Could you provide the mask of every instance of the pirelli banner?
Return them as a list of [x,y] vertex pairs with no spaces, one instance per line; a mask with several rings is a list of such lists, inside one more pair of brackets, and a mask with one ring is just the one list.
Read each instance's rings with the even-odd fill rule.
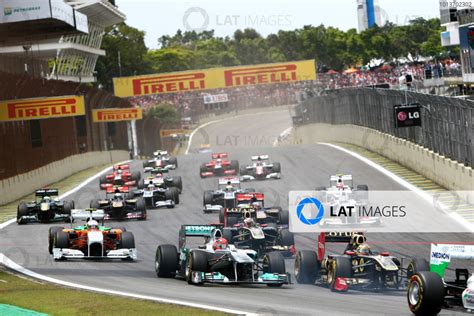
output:
[[0,101],[0,121],[12,121],[31,120],[52,118],[56,118],[85,115],[84,96],[62,96],[60,97],[47,97],[43,98],[21,99],[2,101]]
[[109,108],[107,109],[97,109],[93,110],[93,122],[99,123],[102,122],[113,122],[124,121],[141,120],[143,116],[141,108]]
[[114,78],[114,85],[115,95],[121,97],[129,97],[156,94],[174,93],[181,92],[211,89],[241,87],[245,86],[278,83],[288,83],[300,81],[316,80],[315,64],[314,60],[268,64],[222,68],[214,68],[210,69],[139,76]]

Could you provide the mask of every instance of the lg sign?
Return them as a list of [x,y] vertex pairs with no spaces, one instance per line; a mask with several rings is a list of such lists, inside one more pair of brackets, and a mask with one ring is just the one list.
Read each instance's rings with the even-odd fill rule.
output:
[[395,121],[395,125],[397,128],[406,127],[417,126],[421,126],[421,106],[418,104],[411,104],[409,105],[398,105],[394,106]]

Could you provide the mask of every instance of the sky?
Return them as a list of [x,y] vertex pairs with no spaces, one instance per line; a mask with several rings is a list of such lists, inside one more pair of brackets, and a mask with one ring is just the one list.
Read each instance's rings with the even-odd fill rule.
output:
[[[151,49],[159,47],[157,40],[161,35],[174,35],[178,29],[185,30],[215,30],[215,35],[222,37],[231,36],[236,29],[253,28],[264,36],[283,30],[292,30],[307,25],[318,25],[322,24],[346,30],[357,27],[357,0],[351,0],[209,0],[192,1],[184,0],[116,0],[119,9],[127,15],[127,24],[146,32],[146,45]],[[439,17],[439,0],[378,0],[381,10],[382,22],[388,21],[401,25],[407,24],[409,20],[418,17],[430,18]]]

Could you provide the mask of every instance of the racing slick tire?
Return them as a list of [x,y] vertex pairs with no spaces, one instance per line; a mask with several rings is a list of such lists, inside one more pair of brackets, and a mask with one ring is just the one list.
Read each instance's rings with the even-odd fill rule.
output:
[[444,302],[445,290],[443,282],[440,276],[433,272],[423,271],[415,274],[409,279],[407,294],[408,305],[411,312],[416,315],[436,315],[440,312]]
[[57,231],[54,237],[53,244],[53,248],[69,248],[69,234],[60,230],[62,231]]
[[107,182],[107,178],[105,174],[103,175],[101,175],[99,179],[99,181],[100,185],[108,183]]
[[277,173],[281,173],[281,166],[279,162],[275,162],[274,164],[273,162],[272,172]]
[[170,191],[173,197],[173,202],[174,200],[175,204],[179,204],[180,203],[179,196],[179,192],[177,188],[173,187],[172,187],[167,191]]
[[426,271],[430,271],[430,265],[428,261],[424,258],[412,258],[409,263],[407,267],[407,279],[409,279],[415,274],[419,272]]
[[247,166],[243,165],[245,166],[241,166],[240,169],[240,175],[243,176],[248,174],[247,170]]
[[139,180],[137,184],[137,188],[141,190],[146,188],[145,182],[144,179],[140,179],[142,180]]
[[182,193],[182,187],[183,189],[182,180],[181,176],[175,176],[177,177],[173,177],[172,186],[177,188],[180,194]]
[[[170,200],[174,201],[174,193],[170,190],[171,188],[167,189],[169,190],[166,190],[164,194],[165,200]],[[172,208],[175,206],[173,205],[171,205],[166,207],[170,208]]]
[[304,250],[302,251],[298,251],[295,261],[294,267],[295,277],[298,283],[303,284],[314,284],[317,278],[319,277],[320,273],[321,264],[317,257],[317,252],[308,250]]
[[232,227],[237,224],[238,224],[239,220],[239,218],[232,216],[228,216],[227,219],[227,227]]
[[207,172],[207,168],[205,163],[203,163],[202,165],[201,163],[200,170],[200,177],[203,178],[205,177],[202,175],[202,174],[206,172]]
[[137,199],[136,204],[136,210],[138,213],[139,211],[142,216],[140,219],[142,220],[146,220],[147,218],[147,214],[146,203],[144,198],[141,197]]
[[137,182],[141,179],[141,175],[139,171],[136,171],[131,174],[131,179],[136,182]]
[[336,290],[334,287],[336,283],[337,278],[351,278],[353,273],[352,269],[351,258],[348,256],[335,256],[331,264],[329,262],[328,273],[328,283],[332,292]]
[[22,224],[26,224],[26,220],[22,220],[22,216],[27,216],[29,215],[29,211],[28,207],[26,203],[23,202],[19,204],[17,210],[17,222],[20,226]]
[[100,200],[98,199],[93,199],[95,200],[91,200],[90,204],[90,208],[97,209],[101,208],[100,207],[100,202],[99,204]]
[[169,164],[175,165],[176,169],[178,166],[178,161],[176,157],[170,157],[169,160]]
[[204,206],[208,204],[212,205],[213,203],[214,198],[213,191],[205,191],[203,197],[203,206]]
[[222,238],[226,239],[228,242],[228,244],[234,244],[234,240],[235,230],[231,228],[225,227],[227,228],[223,228],[222,234]]
[[368,185],[362,184],[361,185],[357,185],[356,190],[361,191],[369,191]]
[[155,258],[155,270],[158,278],[171,278],[175,277],[177,271],[179,266],[179,255],[176,246],[172,245],[164,244],[166,245],[161,245],[157,247]]
[[54,237],[58,231],[61,231],[65,228],[63,227],[50,227],[48,231],[48,249],[50,254],[53,254],[53,249]]
[[283,246],[293,246],[295,243],[294,238],[294,234],[287,229],[282,229],[280,232],[280,238]]
[[236,160],[231,160],[229,167],[229,170],[235,170],[235,173],[238,174],[239,170],[239,162]]
[[188,283],[189,284],[200,285],[204,284],[202,282],[200,283],[194,283],[192,279],[192,271],[197,271],[206,273],[208,269],[208,259],[207,254],[205,251],[197,250],[193,250],[190,254],[188,260],[188,264],[186,270],[186,279]]
[[279,224],[282,225],[289,225],[289,211],[285,210],[281,210],[279,213]]
[[219,214],[219,223],[224,224],[225,216],[225,209],[223,208],[221,208]]
[[[285,274],[286,272],[285,263],[284,258],[280,252],[268,252],[270,253],[266,254],[263,260],[263,265],[265,274],[266,273],[272,273]],[[267,284],[268,287],[280,287],[284,284]]]
[[67,219],[66,217],[65,221],[68,222],[70,221],[71,211],[71,210],[75,208],[75,204],[74,201],[68,200],[69,201],[64,201],[62,213],[65,215],[67,215]]
[[121,235],[120,248],[124,249],[128,249],[135,248],[135,244],[134,235],[130,232],[123,232]]

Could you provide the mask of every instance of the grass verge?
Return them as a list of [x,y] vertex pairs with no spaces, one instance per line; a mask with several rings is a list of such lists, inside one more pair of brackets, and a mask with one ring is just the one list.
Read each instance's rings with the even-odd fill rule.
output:
[[78,315],[82,316],[93,315],[128,315],[132,314],[139,315],[225,315],[223,313],[196,309],[169,304],[164,304],[143,300],[126,298],[80,290],[76,290],[28,279],[8,272],[0,267],[0,304],[7,304],[52,315]]

